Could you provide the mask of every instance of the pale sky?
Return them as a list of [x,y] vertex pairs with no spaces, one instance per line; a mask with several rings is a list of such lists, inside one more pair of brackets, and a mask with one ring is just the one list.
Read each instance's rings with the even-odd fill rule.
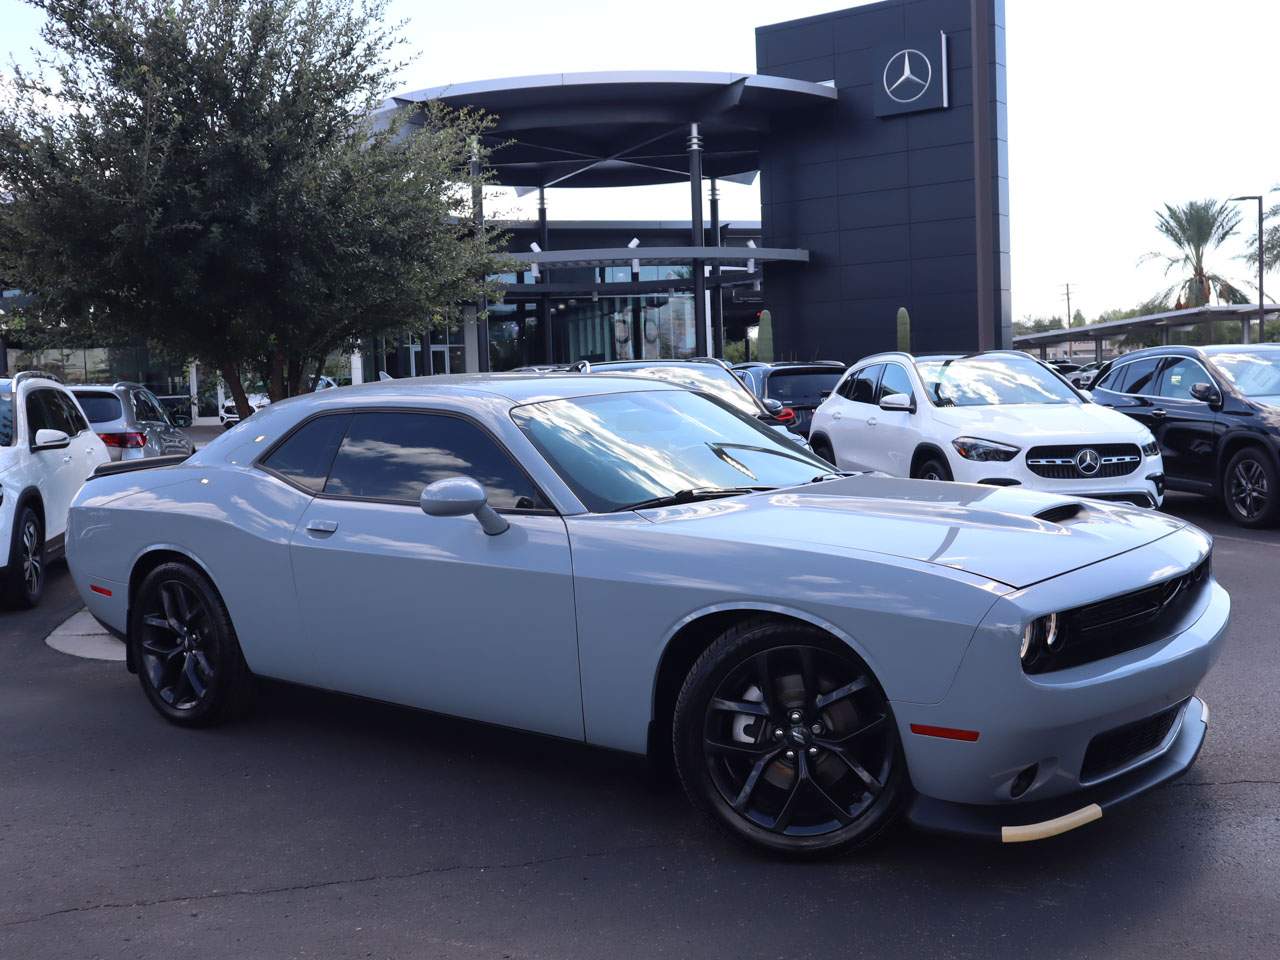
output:
[[[1107,308],[1135,306],[1167,285],[1158,263],[1137,264],[1142,254],[1160,246],[1152,213],[1161,203],[1265,192],[1280,184],[1280,126],[1277,122],[1277,87],[1272,59],[1280,45],[1280,3],[1262,0],[1007,0],[1007,20],[1013,317],[1064,315],[1063,283],[1072,283],[1072,305],[1091,318]],[[650,0],[640,6],[596,0],[473,0],[469,3],[393,0],[393,15],[410,19],[407,35],[420,55],[397,90],[506,76],[599,70],[682,69],[754,72],[754,26],[860,5],[846,0]],[[688,218],[688,186],[679,185],[615,190],[551,190],[547,199],[552,219]],[[27,49],[38,40],[39,15],[17,0],[0,0],[0,62],[27,58]],[[721,212],[725,219],[759,219],[758,188],[725,184]],[[1216,260],[1217,271],[1246,282],[1250,269],[1232,257],[1244,248],[1238,240]],[[506,192],[490,206],[506,214],[534,216],[533,203]],[[1255,212],[1245,207],[1244,232],[1254,230]],[[1267,278],[1280,292],[1280,271]]]

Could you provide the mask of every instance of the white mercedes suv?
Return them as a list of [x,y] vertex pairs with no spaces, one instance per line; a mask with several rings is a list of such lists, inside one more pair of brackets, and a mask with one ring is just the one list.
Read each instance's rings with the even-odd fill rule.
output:
[[27,370],[0,380],[0,601],[7,606],[29,607],[38,604],[44,589],[46,564],[62,555],[69,505],[87,477],[110,457],[103,442],[91,428],[75,397],[51,376]]
[[1024,487],[1158,508],[1164,498],[1163,466],[1157,443],[1147,427],[1094,402],[1042,364],[1024,353],[999,351],[975,355],[916,356],[895,352],[867,357],[852,366],[814,415],[811,436],[813,451],[843,469],[880,471],[894,476]]

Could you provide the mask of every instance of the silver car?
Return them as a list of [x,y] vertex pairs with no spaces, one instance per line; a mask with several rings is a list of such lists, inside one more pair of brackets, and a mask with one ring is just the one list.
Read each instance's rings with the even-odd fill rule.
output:
[[176,725],[201,726],[231,719],[249,708],[255,674],[674,761],[691,801],[737,838],[797,858],[841,852],[869,843],[900,816],[928,829],[1013,842],[1051,836],[1098,819],[1109,808],[1187,771],[1206,736],[1208,709],[1194,694],[1220,649],[1231,602],[1212,574],[1209,537],[1178,519],[1124,506],[1008,488],[831,474],[829,465],[728,404],[669,384],[626,376],[557,374],[436,377],[329,390],[273,404],[178,465],[108,464],[80,490],[71,511],[67,554],[76,586],[92,614],[127,640],[127,663],[154,709]]
[[151,391],[141,384],[122,381],[109,386],[78,385],[69,387],[84,411],[93,429],[105,444],[112,461],[132,460],[194,453],[194,444],[175,420],[185,419],[185,426],[190,426],[190,418],[172,415]]

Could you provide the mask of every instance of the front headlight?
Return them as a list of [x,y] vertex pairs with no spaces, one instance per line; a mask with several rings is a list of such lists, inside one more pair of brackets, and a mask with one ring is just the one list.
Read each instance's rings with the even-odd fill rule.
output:
[[1141,447],[1141,452],[1144,457],[1153,457],[1159,455],[1159,446],[1153,437],[1149,442],[1144,442]]
[[1060,639],[1058,615],[1054,613],[1034,619],[1024,627],[1020,648],[1020,658],[1024,667],[1034,662],[1038,657],[1047,652],[1056,652]]
[[968,460],[979,462],[999,461],[1004,462],[1012,460],[1019,452],[1019,447],[971,437],[961,437],[953,440],[952,445],[962,457]]

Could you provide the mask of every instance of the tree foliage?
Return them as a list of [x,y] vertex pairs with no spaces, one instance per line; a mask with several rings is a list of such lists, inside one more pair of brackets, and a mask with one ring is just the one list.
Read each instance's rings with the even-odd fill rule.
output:
[[1233,283],[1209,268],[1205,257],[1234,234],[1240,222],[1240,212],[1226,203],[1211,200],[1191,201],[1181,206],[1165,204],[1163,211],[1157,211],[1157,231],[1174,247],[1174,253],[1154,251],[1142,258],[1164,260],[1166,276],[1175,271],[1183,274],[1177,282],[1156,296],[1165,301],[1175,299],[1179,308],[1206,305],[1215,296],[1222,302],[1235,304],[1248,302],[1248,297]]
[[[1264,211],[1263,247],[1266,271],[1273,271],[1280,267],[1280,204],[1274,204]],[[1244,258],[1256,271],[1258,263],[1258,243],[1256,233],[1248,241],[1248,248]],[[1280,187],[1274,187],[1273,192],[1280,189]]]
[[0,272],[36,296],[34,314],[45,327],[100,341],[144,337],[217,367],[247,415],[243,381],[262,379],[274,399],[301,391],[326,354],[364,336],[443,318],[458,302],[496,296],[484,276],[500,271],[499,236],[471,221],[473,153],[483,159],[490,118],[433,104],[413,116],[370,114],[398,72],[398,24],[385,24],[387,0],[27,0],[48,15],[42,36],[48,48],[31,73],[18,70],[0,105]]

